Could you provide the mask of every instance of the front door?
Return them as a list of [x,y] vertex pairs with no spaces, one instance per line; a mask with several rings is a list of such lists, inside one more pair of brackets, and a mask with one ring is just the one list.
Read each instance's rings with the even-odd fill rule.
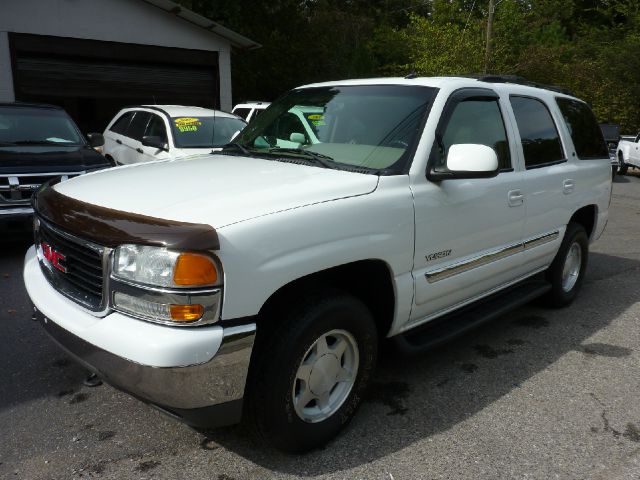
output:
[[449,179],[435,183],[421,177],[412,186],[415,204],[416,234],[414,265],[415,297],[409,326],[421,323],[480,297],[514,281],[522,274],[521,245],[525,213],[523,201],[523,179],[513,142],[513,130],[502,114],[507,104],[492,90],[475,88],[455,91],[448,101],[436,132],[436,139],[430,161],[446,165],[446,156],[450,146],[456,144],[482,144],[493,148],[497,155],[500,171],[494,178],[462,179]]

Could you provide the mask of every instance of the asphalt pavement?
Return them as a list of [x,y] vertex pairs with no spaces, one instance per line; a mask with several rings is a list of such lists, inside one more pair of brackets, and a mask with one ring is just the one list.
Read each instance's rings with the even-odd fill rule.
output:
[[382,358],[371,392],[347,430],[323,449],[303,456],[283,455],[252,439],[238,426],[203,435],[107,385],[91,388],[82,385],[86,373],[63,353],[33,320],[21,275],[22,258],[29,243],[29,235],[0,234],[0,478],[32,480],[86,478],[129,479],[147,478],[237,480],[259,478],[466,479],[640,479],[640,175],[616,178],[609,222],[604,235],[592,248],[587,277],[580,296],[570,308],[550,311],[533,303],[427,354],[412,359],[388,354]]

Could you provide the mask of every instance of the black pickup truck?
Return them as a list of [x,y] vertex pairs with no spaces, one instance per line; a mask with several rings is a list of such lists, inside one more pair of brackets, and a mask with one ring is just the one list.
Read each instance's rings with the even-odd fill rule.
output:
[[32,214],[30,203],[31,194],[43,183],[55,177],[73,177],[87,172],[112,166],[95,148],[104,144],[102,134],[88,134],[86,139],[82,134],[74,122],[63,109],[49,105],[18,103],[0,103],[0,231],[8,229],[21,228],[29,221]]

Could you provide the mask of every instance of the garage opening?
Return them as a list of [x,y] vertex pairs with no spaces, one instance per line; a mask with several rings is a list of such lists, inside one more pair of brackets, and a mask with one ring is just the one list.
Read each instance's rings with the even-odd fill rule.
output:
[[47,103],[61,106],[72,116],[84,133],[103,130],[118,110],[126,106],[141,104],[175,104],[219,108],[219,72],[217,52],[204,51],[111,42],[11,33],[9,39],[13,70],[15,96],[17,101]]

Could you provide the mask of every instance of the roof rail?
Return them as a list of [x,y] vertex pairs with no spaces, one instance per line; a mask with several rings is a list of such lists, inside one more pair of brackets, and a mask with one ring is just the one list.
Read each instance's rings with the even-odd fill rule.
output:
[[568,95],[575,96],[569,89],[555,85],[549,85],[531,81],[521,76],[513,75],[484,75],[475,77],[479,81],[490,83],[508,83],[521,85],[544,89]]

